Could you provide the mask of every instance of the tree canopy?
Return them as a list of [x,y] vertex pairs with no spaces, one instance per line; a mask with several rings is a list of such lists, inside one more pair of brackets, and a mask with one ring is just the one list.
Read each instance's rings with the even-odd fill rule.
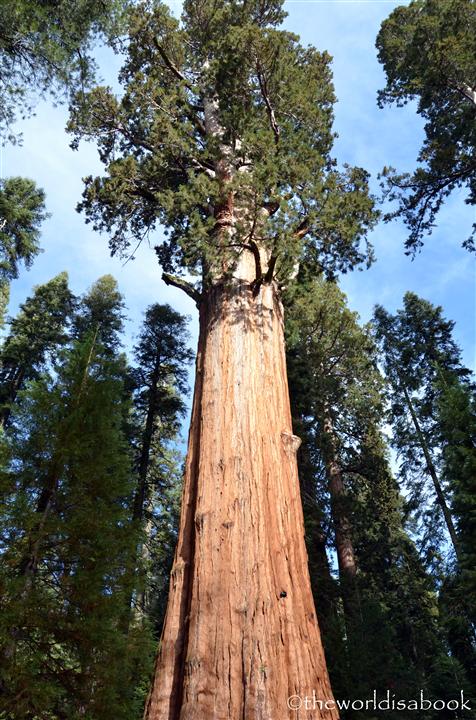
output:
[[110,88],[100,87],[76,97],[69,125],[76,148],[81,138],[96,140],[107,173],[102,177],[88,177],[81,208],[97,230],[112,233],[111,252],[129,254],[159,223],[166,228],[166,237],[155,246],[165,273],[198,273],[206,279],[219,268],[233,266],[245,248],[255,252],[257,283],[275,277],[284,281],[292,272],[297,261],[305,259],[332,274],[372,260],[372,253],[364,237],[378,216],[368,189],[368,175],[362,168],[338,168],[331,154],[334,93],[331,78],[329,54],[301,46],[296,35],[277,28],[284,16],[281,2],[275,0],[219,3],[204,0],[185,3],[181,22],[172,16],[164,2],[139,3],[130,13],[126,57],[120,76],[124,94],[116,96]]

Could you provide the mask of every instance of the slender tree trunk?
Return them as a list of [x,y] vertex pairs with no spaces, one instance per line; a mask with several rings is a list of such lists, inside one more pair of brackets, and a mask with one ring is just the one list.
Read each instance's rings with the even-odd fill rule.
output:
[[329,490],[331,501],[331,510],[334,528],[341,591],[347,635],[350,642],[357,646],[360,641],[361,615],[359,594],[356,579],[357,565],[352,537],[352,526],[346,502],[346,495],[342,472],[336,449],[337,445],[332,420],[326,407],[324,414],[323,428],[325,436],[324,457]]
[[444,492],[439,480],[423,431],[421,429],[417,415],[411,398],[406,386],[400,378],[400,380],[403,391],[415,429],[417,437],[425,458],[428,473],[432,480],[437,498],[437,501],[441,508],[443,515],[457,559],[460,560],[459,543],[452,516],[446,500]]
[[326,645],[326,628],[337,623],[336,609],[337,589],[331,573],[326,547],[326,536],[322,524],[322,513],[315,496],[316,492],[314,472],[309,452],[309,440],[304,432],[303,440],[297,455],[306,533],[306,541],[310,556],[309,566],[311,578],[311,584],[319,621],[324,639],[324,645]]
[[3,406],[0,412],[0,427],[5,428],[9,422],[11,414],[11,407],[15,401],[19,391],[22,386],[25,374],[25,369],[22,365],[17,371],[8,386],[8,389],[3,399]]
[[332,701],[331,692],[310,585],[296,459],[299,441],[292,432],[285,360],[282,308],[274,284],[263,284],[254,292],[249,282],[237,279],[231,285],[216,284],[201,301],[196,381],[184,485],[180,531],[171,579],[169,600],[154,680],[145,711],[146,720],[266,720],[338,718],[336,710],[304,709],[297,711],[288,709],[287,699],[294,694]]
[[138,477],[138,482],[134,498],[133,513],[133,520],[139,523],[143,520],[148,491],[147,484],[147,478],[150,460],[150,453],[154,431],[154,424],[157,413],[156,403],[157,399],[158,366],[160,362],[158,358],[148,394],[149,395],[145,427],[142,436],[141,451],[139,460]]
[[334,523],[337,554],[340,576],[352,582],[356,576],[357,568],[352,539],[352,529],[346,506],[346,494],[340,464],[337,458],[335,437],[331,417],[326,413],[323,425],[326,441],[324,452],[329,491],[331,498],[331,507]]

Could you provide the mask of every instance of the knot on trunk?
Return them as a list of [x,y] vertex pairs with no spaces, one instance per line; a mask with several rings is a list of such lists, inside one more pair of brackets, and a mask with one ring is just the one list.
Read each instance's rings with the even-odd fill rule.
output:
[[287,431],[281,431],[281,437],[285,450],[289,453],[296,453],[299,448],[301,444],[301,439],[297,436]]

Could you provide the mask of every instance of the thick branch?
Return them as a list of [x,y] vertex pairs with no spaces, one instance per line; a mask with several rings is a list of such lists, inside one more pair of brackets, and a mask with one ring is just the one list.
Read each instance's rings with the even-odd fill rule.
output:
[[181,72],[168,56],[164,49],[160,44],[156,36],[154,42],[159,53],[164,62],[167,67],[177,78],[183,82],[189,90],[192,90],[192,87],[185,75]]
[[198,307],[201,301],[202,297],[201,293],[189,283],[181,278],[171,275],[167,273],[163,273],[162,276],[163,281],[169,286],[173,286],[185,292],[188,296],[192,298]]
[[243,245],[243,247],[251,251],[253,254],[255,262],[256,277],[254,283],[259,287],[262,281],[263,276],[262,274],[262,270],[260,252],[258,246],[254,240],[250,240],[249,243]]
[[[157,37],[155,37],[154,42],[159,53],[167,68],[174,74],[176,78],[183,82],[185,86],[189,91],[194,92],[194,88],[187,78],[172,61],[158,41]],[[202,136],[206,135],[205,127],[200,119],[195,112],[190,112],[188,116]]]
[[274,275],[274,271],[276,264],[277,260],[277,256],[273,255],[270,259],[266,273],[264,277],[264,282],[269,284],[272,280]]

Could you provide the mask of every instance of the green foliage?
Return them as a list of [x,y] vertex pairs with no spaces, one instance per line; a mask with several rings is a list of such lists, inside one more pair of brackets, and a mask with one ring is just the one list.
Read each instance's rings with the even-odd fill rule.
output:
[[[361,328],[358,323],[358,316],[348,308],[345,296],[335,283],[326,282],[323,278],[309,279],[302,275],[300,280],[287,295],[288,311],[286,326],[290,383],[296,390],[295,410],[298,417],[305,417],[307,413],[314,421],[313,436],[321,451],[325,450],[326,439],[323,430],[323,416],[328,414],[338,437],[345,438],[345,442],[338,448],[339,459],[344,470],[351,470],[359,464],[359,453],[357,444],[369,423],[376,423],[381,415],[381,400],[382,380],[376,365],[374,343],[367,328]],[[305,406],[301,409],[296,403],[299,396]]]
[[154,304],[147,308],[143,324],[134,351],[134,356],[137,367],[133,374],[135,387],[135,407],[144,422],[149,411],[153,413],[162,438],[174,437],[179,427],[179,420],[185,410],[183,396],[188,390],[187,381],[188,367],[194,355],[188,347],[189,335],[187,328],[187,319],[167,305]]
[[29,268],[39,251],[39,229],[42,222],[46,217],[45,208],[45,196],[43,191],[37,188],[33,181],[18,176],[0,180],[0,277],[2,281],[18,278],[19,265],[22,261]]
[[152,447],[151,460],[149,466],[149,509],[146,516],[148,521],[146,542],[147,554],[144,562],[146,573],[144,607],[147,617],[153,628],[155,637],[160,638],[162,627],[166,612],[171,570],[178,537],[182,492],[183,458],[175,449],[166,446],[162,439],[159,446],[157,439]]
[[35,95],[41,97],[50,92],[59,100],[66,89],[88,84],[92,79],[95,68],[91,53],[95,37],[103,35],[112,40],[119,30],[125,3],[118,0],[108,0],[101,2],[90,0],[10,0],[0,4],[0,135],[11,140],[16,139],[11,127],[18,116],[24,117],[31,113]]
[[25,383],[37,377],[54,358],[57,351],[67,340],[66,328],[74,307],[74,298],[68,286],[68,277],[66,273],[61,273],[46,284],[36,287],[33,296],[27,299],[21,306],[18,315],[10,321],[10,327],[0,353],[0,392],[1,414],[3,425],[9,420],[12,403]]
[[0,320],[2,325],[9,297],[9,282],[18,277],[19,266],[22,262],[28,269],[36,256],[40,251],[39,245],[40,225],[47,216],[45,212],[44,192],[36,187],[35,182],[18,176],[5,179],[0,179]]
[[188,390],[187,373],[192,354],[188,347],[187,319],[167,305],[154,304],[148,307],[134,350],[135,366],[130,372],[134,403],[129,430],[136,484],[133,507],[133,520],[144,529],[137,555],[142,587],[133,600],[134,612],[148,619],[159,636],[165,612],[170,572],[177,534],[181,487],[180,454],[175,447],[181,420],[185,413],[184,396]]
[[[438,213],[447,196],[457,188],[467,188],[467,203],[474,205],[476,201],[476,175],[474,161],[476,142],[476,9],[473,0],[414,0],[409,5],[397,7],[383,23],[377,38],[378,55],[387,76],[387,85],[379,94],[379,105],[394,103],[402,105],[413,99],[418,99],[418,112],[425,120],[425,140],[418,158],[420,164],[413,174],[398,175],[392,167],[384,170],[389,198],[398,201],[398,210],[387,214],[387,220],[400,215],[411,232],[405,244],[409,254],[413,254],[422,244],[425,236],[431,233]],[[463,243],[469,250],[474,250],[474,240],[472,236]]]
[[138,661],[137,653],[144,651],[143,644],[121,631],[126,592],[131,581],[131,557],[136,540],[129,524],[128,500],[132,490],[128,452],[122,431],[125,414],[122,361],[111,361],[92,332],[65,352],[57,380],[41,379],[25,389],[16,432],[12,432],[12,492],[8,499],[10,536],[6,553],[3,641],[8,661],[4,670],[4,710],[17,718],[36,716],[106,718],[111,716],[129,718],[133,699],[127,680],[132,660]]
[[91,329],[97,332],[97,338],[112,355],[117,351],[120,344],[120,334],[123,329],[124,311],[124,299],[118,288],[117,281],[110,275],[104,275],[95,282],[83,296],[73,320],[73,336],[80,338]]
[[181,23],[175,19],[163,2],[141,2],[130,12],[126,58],[120,77],[124,93],[117,98],[109,88],[97,87],[89,93],[78,95],[72,109],[69,127],[74,136],[73,147],[83,138],[96,140],[106,176],[87,179],[81,208],[97,230],[112,233],[111,252],[130,254],[131,243],[138,244],[160,223],[169,235],[155,247],[164,271],[213,274],[218,266],[232,266],[244,248],[257,244],[273,259],[272,265],[257,272],[258,282],[268,270],[284,281],[299,258],[324,267],[329,275],[371,260],[371,251],[365,244],[365,233],[376,221],[373,199],[369,196],[367,172],[359,168],[338,169],[331,155],[333,94],[328,55],[299,45],[297,36],[275,29],[283,17],[282,2],[186,2]]
[[[399,697],[415,697],[422,688],[429,697],[450,699],[457,697],[462,686],[468,693],[470,688],[463,668],[458,659],[449,655],[439,614],[437,587],[433,578],[427,573],[406,527],[405,506],[397,484],[390,472],[388,454],[381,435],[373,428],[361,444],[361,471],[349,478],[352,509],[353,536],[359,567],[359,584],[362,614],[362,644],[353,658],[357,671],[353,669],[353,687],[360,686],[362,693],[371,693],[373,686],[397,688]],[[421,716],[432,718],[439,715],[433,712]]]
[[438,421],[443,440],[442,455],[442,472],[452,492],[453,506],[462,553],[461,562],[461,576],[460,581],[465,591],[467,604],[472,621],[476,621],[476,445],[476,404],[473,386],[461,383],[453,376],[441,377],[438,382],[439,392],[438,403]]
[[[152,636],[148,624],[132,625],[128,622],[128,601],[136,586],[136,550],[141,538],[141,527],[131,520],[134,490],[133,453],[126,431],[132,409],[125,362],[119,351],[123,301],[113,277],[101,278],[81,300],[71,324],[65,328],[65,308],[71,316],[74,305],[65,273],[39,289],[12,322],[7,347],[12,366],[27,362],[26,346],[31,342],[32,358],[25,375],[26,382],[13,407],[12,420],[2,443],[1,489],[4,506],[0,520],[0,551],[2,555],[2,619],[0,624],[2,700],[0,710],[8,718],[88,718],[92,720],[139,717],[152,661]],[[50,352],[55,362],[47,362]]]

